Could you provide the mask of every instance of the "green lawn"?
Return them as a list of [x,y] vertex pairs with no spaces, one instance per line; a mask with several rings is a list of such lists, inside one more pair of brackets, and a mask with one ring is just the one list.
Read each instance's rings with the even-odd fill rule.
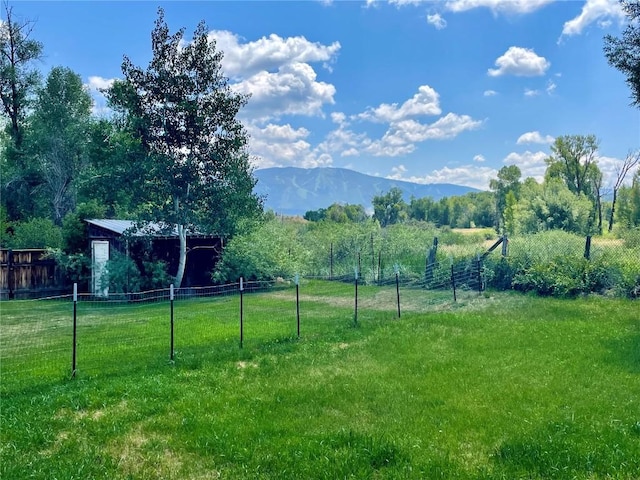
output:
[[47,322],[58,325],[46,331],[48,355],[17,345],[13,335],[35,318],[25,314],[27,302],[2,302],[2,393],[0,443],[0,479],[128,479],[303,478],[610,479],[640,479],[640,309],[638,303],[622,299],[590,298],[563,300],[509,294],[469,295],[456,304],[423,291],[402,291],[403,309],[401,319],[396,318],[395,289],[361,288],[357,326],[353,320],[353,285],[312,282],[301,287],[301,337],[297,340],[293,289],[244,296],[245,343],[239,348],[238,296],[176,302],[176,362],[169,362],[167,304],[110,307],[95,305],[81,313],[77,377],[69,380],[70,357],[64,346],[69,343],[68,305],[48,305]]

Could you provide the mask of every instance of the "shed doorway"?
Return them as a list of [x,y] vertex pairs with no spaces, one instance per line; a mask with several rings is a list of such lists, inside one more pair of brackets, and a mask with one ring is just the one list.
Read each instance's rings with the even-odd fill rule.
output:
[[91,245],[92,247],[92,291],[93,295],[103,297],[108,297],[109,293],[109,283],[107,267],[107,263],[109,260],[109,241],[104,241],[94,240]]

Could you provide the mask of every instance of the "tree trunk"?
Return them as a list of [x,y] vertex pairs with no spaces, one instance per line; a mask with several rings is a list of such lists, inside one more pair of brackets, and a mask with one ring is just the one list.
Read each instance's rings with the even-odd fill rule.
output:
[[[187,245],[186,247],[187,237],[187,229],[184,224],[176,223],[177,234],[179,239],[179,259],[178,270],[176,274],[174,286],[179,289],[182,283],[186,265]],[[174,210],[177,218],[180,218],[179,214],[180,210],[180,199],[176,196],[174,196]]]
[[600,196],[598,192],[597,201],[597,205],[598,225],[598,234],[601,235],[603,231],[602,226],[603,221],[602,210],[602,204]]
[[180,251],[178,269],[176,276],[174,285],[176,288],[180,288],[183,278],[186,266],[187,244],[187,230],[185,226],[178,224],[177,229],[179,239],[180,247]]
[[608,227],[608,232],[611,232],[613,227],[614,219],[615,208],[617,199],[617,189],[613,188],[613,196],[611,210]]

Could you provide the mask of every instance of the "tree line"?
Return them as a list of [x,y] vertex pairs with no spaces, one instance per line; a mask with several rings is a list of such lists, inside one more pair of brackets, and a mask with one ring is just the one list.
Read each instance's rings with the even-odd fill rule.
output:
[[[640,226],[640,150],[629,153],[617,170],[613,183],[606,188],[603,184],[603,175],[598,165],[598,141],[594,135],[569,135],[556,138],[551,148],[551,154],[546,160],[547,168],[542,183],[530,177],[523,179],[520,168],[516,165],[505,166],[498,171],[497,177],[490,180],[490,191],[471,193],[438,199],[412,197],[408,203],[404,199],[402,190],[397,187],[372,198],[373,212],[371,216],[383,227],[409,221],[426,221],[437,225],[461,228],[478,227],[494,227],[498,233],[525,234],[557,229],[582,235],[594,235],[612,231],[616,222],[623,231]],[[306,212],[304,218],[311,221],[360,222],[369,218],[363,206],[334,204],[327,208]],[[633,176],[631,184],[624,184],[630,172]]]

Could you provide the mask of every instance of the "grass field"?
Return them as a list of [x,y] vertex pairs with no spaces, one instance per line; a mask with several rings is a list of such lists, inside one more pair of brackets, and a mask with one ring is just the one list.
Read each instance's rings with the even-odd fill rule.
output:
[[316,282],[305,286],[301,301],[301,338],[295,337],[295,306],[288,290],[246,296],[245,346],[238,348],[238,296],[176,302],[176,362],[168,362],[166,303],[83,311],[79,351],[78,376],[69,380],[68,329],[68,305],[45,304],[48,329],[42,331],[44,349],[37,350],[32,342],[16,343],[28,323],[42,321],[25,314],[27,302],[2,302],[2,401],[0,417],[0,479],[175,479],[368,478],[535,479],[640,479],[640,315],[637,301],[594,297],[562,300],[504,293],[468,296],[456,304],[427,298],[423,292],[403,292],[403,313],[396,319],[393,289],[363,288],[357,326],[353,320],[352,285]]

